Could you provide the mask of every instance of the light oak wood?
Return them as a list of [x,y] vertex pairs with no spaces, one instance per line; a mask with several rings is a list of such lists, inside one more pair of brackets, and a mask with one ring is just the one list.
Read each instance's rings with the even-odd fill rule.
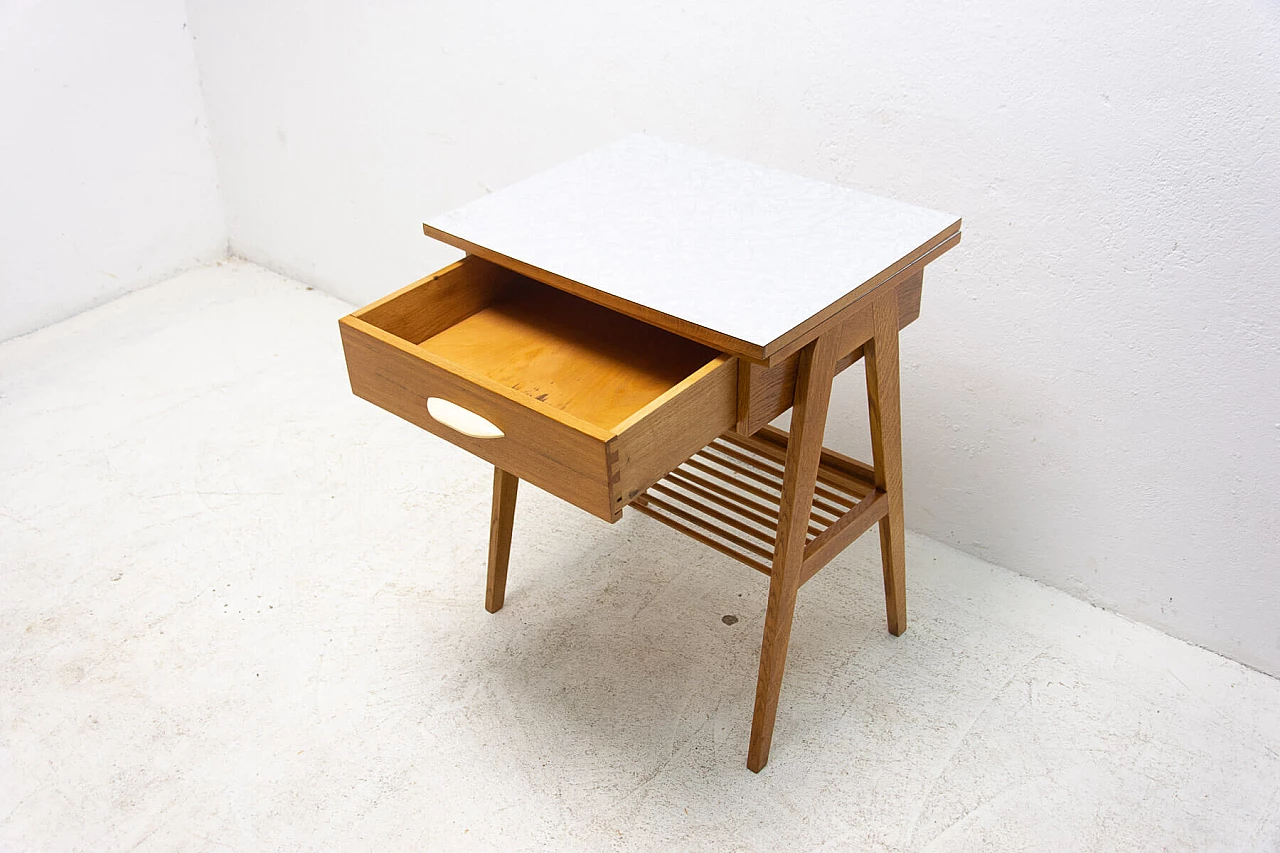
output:
[[406,341],[418,343],[464,320],[474,313],[507,297],[522,279],[519,275],[503,267],[475,258],[464,258],[356,311],[353,315]]
[[487,612],[495,613],[502,608],[504,603],[519,478],[495,466],[494,478],[485,605]]
[[[576,421],[524,404],[525,396],[457,367],[432,360],[420,348],[354,317],[344,318],[340,326],[352,390],[358,396],[595,515],[612,521],[615,516],[611,506],[606,445],[611,436],[586,422]],[[444,398],[494,423],[505,433],[501,439],[477,439],[453,430],[429,416],[426,404],[428,397]]]
[[[736,410],[737,360],[530,280],[478,258],[468,258],[342,319],[340,325],[352,388],[357,395],[606,520],[614,522],[631,499],[733,424]],[[502,436],[483,439],[465,434],[430,416],[426,400],[434,396],[488,421]]]
[[[674,504],[687,510],[683,513],[648,513],[662,521],[673,515],[689,523],[680,529],[697,528],[707,537],[721,536],[725,525],[765,546],[776,546],[781,507],[785,460],[789,435],[772,427],[749,440],[726,433],[651,487],[643,498],[660,498],[650,506],[660,508]],[[874,485],[874,468],[854,459],[823,448],[814,494],[821,490],[832,504],[842,508],[835,519],[811,509],[800,584],[804,584],[846,547],[889,513],[889,497]],[[742,493],[743,477],[764,486],[757,494],[773,496],[771,502]],[[720,454],[732,454],[742,465],[720,471]],[[761,554],[756,546],[751,553],[773,560],[774,551]],[[724,550],[731,556],[741,557],[740,548]],[[738,452],[737,447],[752,448],[752,453]],[[715,471],[716,476],[704,475],[699,471]]]
[[862,500],[806,545],[801,584],[805,583],[850,544],[868,530],[871,526],[885,517],[888,511],[888,500],[883,492],[876,490]]
[[[820,479],[859,498],[875,489],[874,468],[865,463],[824,447],[821,456],[822,463],[819,473]],[[766,426],[750,437],[743,437],[728,432],[722,438],[785,464],[786,453],[790,438],[787,432],[772,426]]]
[[[637,510],[769,576],[769,594],[748,757],[751,771],[767,764],[798,589],[872,524],[880,524],[888,624],[895,635],[905,628],[905,566],[901,519],[901,431],[897,387],[897,332],[917,312],[920,274],[906,275],[859,305],[792,359],[770,369],[741,370],[739,361],[683,340],[672,347],[658,330],[470,258],[342,321],[354,387],[391,409],[413,410],[406,388],[453,401],[528,442],[469,438],[408,410],[403,415],[496,463],[486,606],[492,612],[503,606],[518,480],[523,466],[530,466],[526,478],[612,521],[628,502]],[[874,467],[821,447],[833,376],[859,357],[867,359]],[[791,434],[754,422],[795,404]],[[755,398],[743,409],[738,398],[742,391]],[[512,413],[529,409],[525,423]],[[903,292],[915,305],[899,306]]]
[[[693,492],[753,519],[759,517],[766,519],[760,522],[776,532],[776,528],[779,511],[777,504],[771,504],[749,495],[742,493],[740,489],[727,488],[711,479],[701,476],[698,472],[683,468],[672,472],[666,478]],[[709,494],[704,496],[700,489]]]
[[[752,518],[762,517],[768,521],[761,522],[771,531],[771,541],[775,538],[780,509],[780,495],[771,494],[768,490],[759,490],[749,486],[751,493],[747,494],[742,481],[725,476],[722,472],[716,471],[716,476],[723,478],[718,482],[701,477],[693,470],[682,469],[669,474],[668,478],[696,493],[696,487],[700,486],[711,491],[716,497],[709,498],[714,502],[727,502],[734,511]],[[809,533],[815,536],[825,528],[826,520],[814,515],[810,520]],[[706,457],[701,455],[685,464],[689,468],[696,468]],[[782,476],[778,473],[775,488],[780,492]],[[699,469],[703,471],[715,470],[713,466]]]
[[[700,540],[717,539],[723,552],[759,569],[758,556],[773,561],[778,535],[785,471],[771,456],[779,446],[785,459],[788,434],[774,430],[767,439],[749,439],[762,447],[764,453],[736,451],[743,439],[722,437],[708,445],[648,489],[633,505],[647,507],[646,513],[664,522],[676,520],[681,531],[698,530]],[[846,542],[849,530],[876,522],[887,504],[880,500],[870,507],[857,496],[870,492],[882,498],[871,483],[856,480],[845,472],[850,468],[846,458],[833,459],[839,470],[827,466],[825,450],[814,489],[822,488],[836,512],[822,512],[812,507],[806,530],[807,540],[803,578],[807,580],[817,569],[810,560],[814,552],[822,563],[839,551],[830,551],[833,542]],[[740,463],[728,468],[723,457],[726,452],[735,453]],[[740,534],[753,542],[749,547],[734,539]],[[863,521],[869,511],[874,518]]]
[[[708,447],[710,452],[704,457],[734,473],[767,486],[773,485],[775,481],[767,472],[757,467],[727,458],[723,449],[715,445]],[[829,497],[819,481],[812,500],[812,510],[815,514],[820,513],[832,519],[838,518],[847,510],[850,503],[843,503],[839,497]]]
[[[733,485],[735,490],[775,504],[780,500],[778,495],[760,486],[741,479],[735,479]],[[705,456],[701,454],[688,460],[685,464],[687,468],[718,478],[726,478],[726,473]]]
[[705,505],[715,505],[730,511],[760,529],[766,540],[771,544],[776,538],[777,508],[755,502],[750,499],[735,495],[731,492],[720,492],[700,486],[682,476],[677,472],[673,472],[658,484],[650,487],[651,491],[675,487],[690,495],[703,501]]
[[677,531],[722,553],[733,558],[766,575],[771,571],[769,564],[746,555],[700,530],[666,514],[650,505],[650,497],[642,496],[631,504],[636,510],[657,520]]
[[475,312],[422,341],[421,347],[443,360],[460,365],[609,432],[718,356],[715,351],[551,288],[531,284]]
[[717,500],[698,499],[697,493],[687,493],[660,482],[650,487],[647,492],[650,497],[657,496],[685,505],[760,542],[769,547],[765,555],[772,559],[772,547],[776,538],[776,527],[755,521],[755,517],[745,517],[720,510],[716,507],[722,504]]
[[[696,526],[705,525],[705,521],[698,518],[698,512],[718,520],[723,516],[714,510],[703,506],[697,507],[697,512],[682,508],[672,502],[667,501],[651,492],[645,496],[644,502],[647,507],[659,509],[671,516]],[[772,549],[742,537],[721,527],[715,532],[718,537],[742,551],[770,560],[773,555]]]
[[[901,524],[893,525],[894,498],[901,518],[900,428],[898,424],[896,335],[905,315],[895,300],[900,288],[888,288],[794,358],[795,380],[789,393],[796,406],[792,435],[765,424],[746,437],[730,430],[741,425],[736,404],[743,374],[734,358],[678,349],[640,357],[641,370],[630,372],[628,346],[643,350],[653,344],[648,332],[628,327],[629,318],[598,317],[599,307],[564,302],[572,297],[551,293],[546,300],[527,281],[463,261],[343,320],[342,330],[352,376],[353,390],[491,460],[496,441],[472,439],[427,421],[413,403],[439,392],[480,416],[510,425],[511,411],[531,409],[514,434],[535,436],[529,443],[509,442],[514,467],[551,468],[548,491],[569,490],[569,499],[601,511],[601,483],[605,484],[602,517],[615,518],[625,504],[771,577],[747,766],[758,772],[767,762],[798,589],[870,525],[880,522],[890,629],[898,633],[905,624]],[[866,352],[875,466],[820,447],[833,376],[843,361]],[[519,475],[496,462],[485,608],[494,613],[503,606]],[[538,363],[566,341],[572,358]],[[426,336],[415,344],[362,318],[370,316],[409,338]],[[432,315],[433,289],[442,309]],[[857,342],[854,353],[837,355]]]
[[814,490],[821,461],[822,440],[829,403],[837,353],[834,339],[828,335],[819,338],[802,351],[799,367],[796,400],[781,496],[781,511],[772,567],[747,765],[754,772],[760,772],[768,760],[797,594],[802,578],[806,534]]
[[[399,350],[456,375],[462,380],[520,405],[535,409],[543,416],[604,440],[612,436],[611,432],[554,406],[529,404],[530,397],[469,367],[439,357],[429,349],[414,346],[444,329],[509,296],[518,284],[538,286],[481,259],[468,257],[341,319],[340,327],[343,334],[358,332],[395,345]],[[377,366],[361,364],[361,368]],[[349,374],[352,366],[348,360]]]
[[[744,452],[735,445],[722,439],[709,446],[717,454],[726,456],[742,464],[762,469],[780,478],[784,468],[770,460]],[[820,496],[824,500],[836,505],[841,511],[856,503],[856,499],[839,491],[828,483],[828,475],[822,470],[815,492],[815,499]]]
[[619,510],[667,473],[733,425],[736,408],[736,358],[719,356],[630,419],[619,425],[619,434],[609,443],[612,499]]
[[[705,458],[735,473],[765,485],[776,483],[777,479],[767,464],[760,465],[744,453],[735,453],[731,448],[718,443],[714,443],[707,447],[708,452]],[[828,487],[819,479],[813,494],[813,511],[837,519],[855,502]]]
[[874,336],[867,349],[867,379],[871,437],[876,487],[887,494],[887,514],[879,521],[879,529],[886,602],[888,630],[897,637],[906,630],[904,506],[902,491],[902,471],[897,310],[895,294],[889,291],[874,306]]

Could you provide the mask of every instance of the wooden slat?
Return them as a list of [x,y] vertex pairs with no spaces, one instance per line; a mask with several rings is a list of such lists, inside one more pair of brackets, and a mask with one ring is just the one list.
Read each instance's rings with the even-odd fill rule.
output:
[[[710,449],[743,463],[756,466],[770,473],[776,473],[780,484],[782,472],[780,468],[766,467],[775,465],[772,460],[738,450],[731,443],[718,441],[710,444]],[[822,480],[824,474],[820,472],[820,478],[815,492],[833,503],[843,505],[843,508],[851,507],[858,502],[858,498],[846,492],[839,490],[836,485]]]
[[[874,466],[833,450],[824,447],[823,452],[824,462],[829,466],[855,479],[865,479],[870,482],[874,482]],[[788,432],[769,424],[750,438],[785,448],[788,440]]]
[[774,461],[781,465],[785,464],[785,457],[786,441],[779,443],[762,441],[758,433],[768,428],[763,426],[757,434],[749,437],[738,435],[722,435],[721,438]]
[[[758,503],[754,499],[729,490],[717,491],[712,487],[698,484],[711,482],[689,472],[677,470],[668,475],[664,482],[677,485],[682,489],[714,502],[741,516],[749,518],[776,536],[776,528],[778,516],[778,507]],[[809,532],[815,536],[821,533],[825,528],[811,522]]]
[[646,504],[685,522],[707,530],[728,543],[767,559],[772,558],[772,553],[770,549],[745,539],[731,532],[713,527],[708,520],[653,495],[647,495]]
[[733,500],[731,496],[680,478],[678,471],[673,473],[652,488],[676,488],[719,506],[753,522],[772,534],[776,534],[777,515],[760,511],[745,503]]
[[671,479],[683,486],[686,480],[709,490],[717,490],[727,498],[737,501],[771,518],[771,524],[775,526],[779,513],[779,509],[776,501],[771,505],[751,496],[734,491],[722,490],[715,481],[706,478],[692,470],[679,469],[669,474],[667,479]]
[[[776,506],[779,502],[779,496],[748,483],[734,481],[732,484],[735,490],[739,490],[767,501]],[[719,479],[725,479],[725,472],[710,465],[698,455],[686,461],[685,466],[701,471]]]
[[[725,468],[743,476],[749,477],[762,484],[771,488],[780,488],[782,484],[780,479],[770,477],[758,468],[741,465],[716,453],[706,452],[716,448],[707,447],[702,455],[703,459]],[[829,500],[819,498],[816,494],[813,500],[813,509],[828,514],[833,521],[846,511],[846,507],[840,506]]]
[[806,582],[845,548],[887,514],[889,505],[886,493],[876,490],[806,545],[801,582]]
[[[774,561],[788,433],[768,426],[755,436],[745,437],[730,432],[720,436],[651,487],[634,505],[650,516],[767,574],[757,557]],[[859,461],[822,448],[818,478],[807,524],[800,583],[806,582],[845,547],[888,513],[888,497],[862,478],[875,470]]]
[[[823,474],[836,480],[841,487],[861,498],[875,488],[874,467],[848,456],[824,447],[822,456]],[[784,458],[789,434],[773,426],[765,426],[750,438],[727,433],[720,437],[744,443],[748,448],[775,458]]]
[[[684,465],[710,475],[722,481],[730,483],[734,492],[743,492],[769,502],[775,508],[779,506],[779,496],[757,486],[738,480],[729,480],[726,476],[726,472],[707,462],[712,460],[717,465],[726,465],[721,460],[699,454],[687,461]],[[843,513],[844,509],[836,508],[832,509],[813,507],[816,511],[821,512],[822,516],[811,513],[810,520],[810,531],[816,533],[825,528]],[[771,481],[763,481],[767,485],[772,485]],[[686,470],[686,474],[693,474]]]
[[723,435],[711,444],[715,448],[729,454],[742,461],[761,466],[771,472],[776,473],[780,480],[784,472],[784,464],[771,456],[765,455],[751,449],[738,436],[730,437]]
[[[776,538],[776,532],[760,528],[742,519],[723,512],[669,486],[659,483],[651,487],[649,491],[651,495],[659,495],[668,500],[679,502],[701,514],[717,520],[753,537],[771,548]],[[771,556],[771,550],[765,553]]]
[[749,557],[734,550],[728,546],[670,517],[648,505],[650,499],[642,496],[630,505],[636,510],[676,530],[681,533],[745,564],[766,575],[771,574],[771,569],[769,565]]

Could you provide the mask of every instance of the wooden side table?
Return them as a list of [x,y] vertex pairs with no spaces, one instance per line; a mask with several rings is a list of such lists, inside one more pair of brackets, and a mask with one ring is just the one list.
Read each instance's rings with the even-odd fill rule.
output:
[[[924,267],[960,240],[960,220],[955,217],[636,135],[426,222],[425,233],[469,253],[466,258],[343,318],[340,325],[353,392],[496,465],[485,607],[493,613],[503,606],[518,481],[524,479],[612,523],[628,505],[770,577],[748,763],[758,773],[768,758],[797,593],[801,585],[872,525],[879,525],[889,631],[900,635],[906,626],[898,331],[918,316]],[[822,448],[834,375],[865,357],[873,465]],[[789,434],[768,423],[794,406]]]

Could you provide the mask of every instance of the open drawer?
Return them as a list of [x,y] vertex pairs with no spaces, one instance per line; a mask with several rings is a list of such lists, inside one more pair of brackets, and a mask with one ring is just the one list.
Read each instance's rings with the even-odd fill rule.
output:
[[625,505],[736,422],[737,359],[472,256],[468,257],[341,319],[340,328],[353,393],[608,521],[616,521]]

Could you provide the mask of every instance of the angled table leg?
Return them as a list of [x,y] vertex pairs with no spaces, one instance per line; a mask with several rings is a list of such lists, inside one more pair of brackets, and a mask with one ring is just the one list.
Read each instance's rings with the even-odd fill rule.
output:
[[502,608],[504,601],[518,484],[519,478],[495,466],[494,480],[485,606],[490,613],[495,613]]
[[791,427],[786,457],[774,559],[772,566],[748,758],[748,769],[758,772],[767,764],[798,588],[802,579],[804,552],[813,496],[821,458],[822,443],[837,355],[833,338],[828,334],[817,339],[801,351]]
[[870,428],[876,486],[886,492],[889,513],[879,522],[879,529],[887,611],[888,630],[897,637],[906,630],[904,509],[902,490],[901,416],[900,409],[897,301],[895,292],[891,291],[876,302],[873,308],[873,337],[864,350],[870,418]]

